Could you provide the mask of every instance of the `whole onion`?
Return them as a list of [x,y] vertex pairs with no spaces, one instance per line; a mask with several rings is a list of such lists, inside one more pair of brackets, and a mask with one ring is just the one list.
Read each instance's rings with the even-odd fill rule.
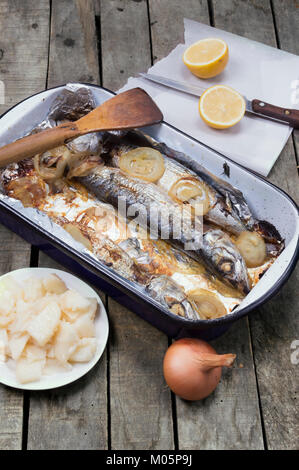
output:
[[236,357],[236,354],[230,354],[218,355],[212,346],[201,340],[189,338],[184,338],[173,343],[168,349],[164,358],[163,369],[166,382],[172,391],[183,399],[192,401],[196,400],[200,400],[211,394],[217,386],[220,380],[223,366],[231,367]]

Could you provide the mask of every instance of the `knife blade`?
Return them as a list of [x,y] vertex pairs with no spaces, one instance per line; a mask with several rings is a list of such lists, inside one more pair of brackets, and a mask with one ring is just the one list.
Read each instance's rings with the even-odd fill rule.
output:
[[[269,119],[280,123],[289,125],[299,130],[299,110],[296,109],[284,108],[273,105],[257,99],[249,100],[246,96],[242,95],[245,101],[246,108],[246,112],[262,118]],[[171,79],[154,74],[144,73],[138,73],[143,78],[165,86],[194,96],[200,97],[206,89],[206,88],[191,84],[187,84]]]

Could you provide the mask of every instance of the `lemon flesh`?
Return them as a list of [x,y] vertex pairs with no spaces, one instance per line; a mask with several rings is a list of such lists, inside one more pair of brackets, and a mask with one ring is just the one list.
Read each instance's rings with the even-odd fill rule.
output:
[[245,114],[245,100],[238,92],[231,88],[223,85],[217,85],[207,89],[202,95],[199,101],[199,113],[204,122],[211,127],[219,129],[223,129],[231,127],[239,122]]
[[227,65],[229,56],[227,44],[223,40],[216,38],[207,38],[197,42],[188,47],[184,53],[183,58],[183,62],[194,75],[201,78],[211,78],[221,73]]

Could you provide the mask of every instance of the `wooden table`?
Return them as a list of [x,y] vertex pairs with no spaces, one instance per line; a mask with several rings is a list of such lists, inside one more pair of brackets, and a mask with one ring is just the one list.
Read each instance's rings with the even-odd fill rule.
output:
[[[110,318],[111,333],[106,351],[98,365],[85,377],[70,386],[49,392],[26,393],[0,386],[0,449],[9,449],[293,449],[298,447],[298,416],[296,412],[296,389],[299,366],[291,363],[291,342],[299,338],[297,316],[296,288],[298,281],[298,268],[279,294],[254,314],[237,322],[228,333],[213,343],[219,352],[236,352],[237,362],[233,369],[226,371],[216,392],[205,401],[190,404],[174,397],[165,384],[162,373],[162,358],[171,340],[102,293]],[[24,98],[46,88],[70,81],[97,83],[116,91],[129,77],[146,69],[154,62],[165,56],[175,45],[183,40],[183,18],[187,17],[295,53],[299,54],[299,4],[297,0],[74,0],[0,0],[0,77],[6,85],[6,104],[0,107],[3,111]],[[0,225],[0,274],[26,266],[60,266]],[[285,190],[298,201],[298,172],[299,132],[290,138],[268,179]]]

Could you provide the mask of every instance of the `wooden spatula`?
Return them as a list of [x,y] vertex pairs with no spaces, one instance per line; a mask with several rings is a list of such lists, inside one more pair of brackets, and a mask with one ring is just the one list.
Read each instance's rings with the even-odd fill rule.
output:
[[0,148],[0,168],[10,163],[19,161],[25,158],[30,157],[63,144],[68,141],[85,134],[93,132],[109,130],[119,130],[142,127],[159,123],[163,119],[163,115],[151,98],[145,91],[140,88],[135,88],[124,92],[110,99],[83,117],[76,121],[62,124],[54,128],[45,130],[41,132],[24,137],[14,142]]

